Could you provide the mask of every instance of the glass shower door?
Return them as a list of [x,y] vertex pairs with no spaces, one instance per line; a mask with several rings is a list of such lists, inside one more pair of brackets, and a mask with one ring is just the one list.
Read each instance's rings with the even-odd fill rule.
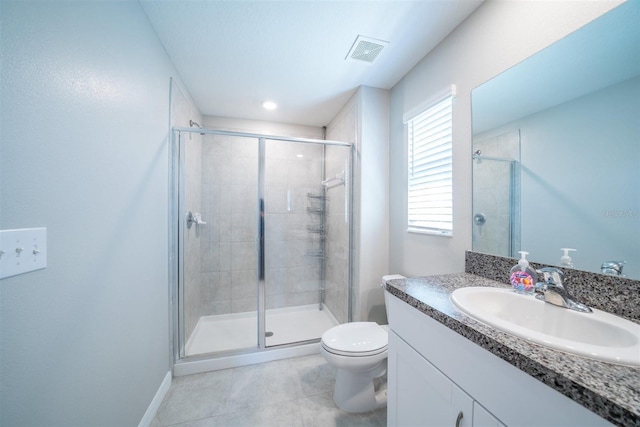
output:
[[[184,351],[185,356],[199,354],[253,348],[258,346],[257,329],[257,253],[256,248],[258,225],[258,141],[254,138],[209,134],[190,134],[181,136],[185,139],[181,145],[182,178],[181,213],[186,215],[181,221],[182,267],[181,276],[182,290],[181,301],[183,325]],[[185,217],[189,211],[201,219],[200,224]]]
[[[266,139],[265,143],[264,164],[264,226],[265,286],[265,347],[319,339],[325,331],[339,323],[332,311],[342,311],[336,305],[338,291],[346,301],[349,279],[336,281],[336,267],[347,272],[349,259],[343,248],[348,247],[348,219],[345,227],[344,200],[346,187],[344,181],[333,189],[323,184],[328,171],[340,168],[344,177],[344,169],[350,153],[349,147],[328,147],[320,143],[286,141]],[[331,222],[331,204],[342,213],[340,221]],[[329,160],[326,154],[340,151],[341,156]]]

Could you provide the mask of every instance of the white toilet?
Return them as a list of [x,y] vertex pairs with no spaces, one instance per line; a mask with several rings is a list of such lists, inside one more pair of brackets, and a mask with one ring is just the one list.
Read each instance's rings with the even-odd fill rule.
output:
[[[337,373],[334,391],[333,400],[338,407],[346,412],[355,413],[367,412],[386,405],[387,399],[386,390],[381,390],[376,393],[374,379],[386,374],[387,364],[388,326],[381,326],[374,322],[352,322],[339,325],[325,332],[321,340],[321,353],[329,364],[337,368]],[[405,278],[400,275],[383,276],[381,286],[384,286],[387,280]],[[385,292],[385,303],[387,299],[387,292]]]

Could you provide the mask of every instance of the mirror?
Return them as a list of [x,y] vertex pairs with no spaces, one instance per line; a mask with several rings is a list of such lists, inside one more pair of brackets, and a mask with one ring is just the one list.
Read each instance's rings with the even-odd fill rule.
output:
[[476,88],[472,92],[473,134],[473,251],[518,258],[517,250],[530,252],[529,259],[540,263],[563,266],[561,248],[577,249],[569,252],[573,268],[600,273],[603,262],[624,261],[623,273],[626,278],[640,279],[640,28],[640,2],[628,1],[561,40]]

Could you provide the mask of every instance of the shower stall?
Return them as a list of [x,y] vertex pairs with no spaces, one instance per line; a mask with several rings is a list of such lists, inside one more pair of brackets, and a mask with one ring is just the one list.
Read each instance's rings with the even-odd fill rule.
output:
[[514,257],[519,248],[516,224],[516,217],[514,213],[517,209],[515,192],[516,186],[516,162],[511,160],[474,155],[473,174],[474,185],[473,190],[473,251],[495,254],[506,257]]
[[316,342],[327,329],[351,319],[351,223],[353,146],[343,142],[273,136],[199,128],[174,128],[172,144],[173,196],[171,232],[174,240],[175,268],[174,358],[178,360],[200,357],[232,356]]
[[520,131],[515,129],[490,137],[482,139],[474,137],[473,148],[473,164],[472,168],[473,184],[472,204],[473,208],[472,247],[474,251],[482,252],[507,257],[514,257],[520,249]]

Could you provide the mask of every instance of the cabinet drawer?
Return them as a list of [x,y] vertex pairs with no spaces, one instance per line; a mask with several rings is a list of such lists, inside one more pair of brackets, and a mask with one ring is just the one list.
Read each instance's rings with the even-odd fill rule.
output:
[[436,427],[446,426],[471,427],[473,418],[473,403],[472,399],[430,363],[395,334],[392,331],[389,335],[389,344],[394,350],[389,356],[389,382],[392,378],[396,381],[389,383],[388,396],[389,400],[388,425],[402,427],[420,426],[425,427],[431,426]]

